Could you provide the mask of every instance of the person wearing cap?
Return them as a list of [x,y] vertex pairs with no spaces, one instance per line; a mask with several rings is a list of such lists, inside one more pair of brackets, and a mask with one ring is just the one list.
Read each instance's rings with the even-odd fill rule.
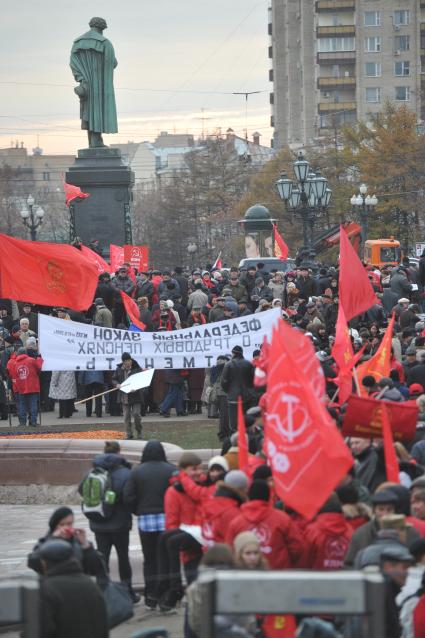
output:
[[44,575],[40,583],[41,637],[46,638],[73,638],[77,636],[81,638],[107,638],[109,634],[107,611],[104,597],[100,589],[92,579],[83,573],[81,566],[73,556],[71,546],[65,540],[55,539],[46,542],[40,550],[40,557]]
[[37,332],[38,328],[38,313],[33,312],[31,303],[25,302],[22,306],[21,320],[23,318],[28,319],[29,323],[29,329],[35,333]]
[[98,326],[113,328],[113,318],[112,313],[106,306],[104,302],[103,298],[97,297],[94,302],[95,307],[94,324]]
[[166,293],[168,297],[171,291],[178,293],[176,294],[181,294],[180,288],[178,282],[172,278],[170,270],[164,270],[162,274],[162,279],[161,283],[159,283],[157,291],[159,296]]
[[410,369],[414,367],[420,363],[417,361],[416,352],[416,347],[411,345],[406,349],[405,354],[405,361],[402,363],[405,375],[406,379],[410,370]]
[[[156,598],[159,602],[161,611],[170,611],[184,595],[180,574],[180,552],[183,552],[183,563],[187,581],[192,582],[196,575],[196,571],[202,556],[202,544],[195,539],[193,535],[185,531],[184,527],[189,528],[201,538],[201,513],[200,504],[187,494],[176,476],[171,479],[171,484],[165,494],[164,504],[165,514],[165,530],[161,535],[158,548],[158,585]],[[187,451],[181,455],[179,462],[179,471],[188,475],[194,482],[198,483],[202,481],[202,460],[195,452]]]
[[40,380],[40,375],[43,363],[43,359],[39,356],[33,357],[28,355],[25,348],[19,348],[16,358],[10,358],[7,364],[7,370],[11,378],[14,382],[14,389],[17,395],[17,404],[19,424],[22,426],[27,426],[27,419],[29,427],[36,427],[37,423],[39,406]]
[[299,270],[299,275],[296,280],[296,286],[300,293],[300,297],[307,300],[311,297],[317,295],[318,291],[317,282],[310,274],[308,267],[302,265]]
[[152,305],[152,303],[154,292],[154,287],[152,282],[149,278],[149,273],[146,271],[142,271],[138,273],[136,279],[137,283],[135,297],[138,298],[142,297],[146,297],[150,306]]
[[103,273],[99,275],[98,284],[95,293],[95,298],[102,298],[107,308],[112,312],[114,305],[115,294],[115,289],[111,282],[111,278],[109,273]]
[[188,312],[191,312],[194,306],[202,308],[206,307],[208,303],[208,296],[206,293],[201,279],[196,279],[193,284],[194,289],[188,297],[187,308]]
[[231,545],[238,534],[244,531],[252,531],[257,537],[260,543],[262,552],[272,569],[283,569],[295,566],[301,558],[303,551],[303,544],[290,517],[284,512],[273,508],[270,503],[270,489],[265,481],[257,480],[252,483],[248,492],[248,502],[241,505],[239,514],[231,521],[225,536],[225,542]]
[[232,359],[225,365],[221,379],[221,387],[226,392],[228,405],[230,432],[235,432],[237,428],[237,408],[238,396],[242,398],[244,413],[250,407],[257,402],[257,394],[254,388],[253,382],[254,376],[254,367],[250,361],[244,359],[242,346],[235,345],[232,350]]
[[115,288],[114,309],[113,315],[114,321],[114,325],[116,328],[119,324],[123,324],[127,325],[126,315],[120,292],[123,292],[131,297],[135,287],[135,283],[128,273],[128,269],[125,265],[119,266],[119,268],[117,273],[112,282],[113,287]]
[[[141,416],[144,405],[144,395],[143,390],[138,390],[126,393],[119,390],[117,400],[123,407],[124,423],[126,431],[126,438],[131,439],[135,438],[142,439],[142,420]],[[120,385],[131,376],[142,371],[140,366],[131,356],[128,352],[124,352],[121,357],[122,363],[118,365],[113,375],[112,380],[113,385],[119,389]],[[134,435],[132,425],[132,417],[134,422]]]
[[[397,495],[390,490],[386,489],[375,493],[372,497],[373,518],[367,523],[358,528],[353,534],[349,548],[345,558],[345,564],[348,568],[353,566],[357,555],[360,551],[372,544],[377,540],[378,534],[380,527],[380,520],[385,516],[394,515],[399,502]],[[406,527],[406,536],[407,544],[411,543],[419,537],[418,532],[412,527]]]
[[230,271],[229,280],[225,288],[229,288],[231,292],[231,296],[235,299],[237,303],[243,298],[248,299],[248,292],[244,284],[240,280],[238,270],[237,268],[232,267]]
[[408,279],[406,270],[403,267],[393,268],[390,279],[390,289],[394,292],[399,295],[399,298],[410,298],[410,294],[412,290],[412,285]]
[[255,266],[251,264],[247,269],[246,273],[240,277],[240,281],[245,287],[248,293],[249,298],[255,285],[256,274],[257,270]]
[[165,529],[164,497],[169,485],[169,481],[176,468],[167,461],[165,451],[161,442],[153,439],[149,441],[144,448],[139,465],[133,467],[124,488],[123,500],[137,517],[139,535],[143,553],[144,595],[146,606],[151,609],[155,609],[158,603],[157,594],[158,556],[160,535]]
[[[409,568],[413,562],[413,557],[405,546],[398,548],[390,546],[381,553],[380,568],[385,581],[385,606],[386,628],[386,638],[401,638],[402,634],[402,629],[399,615],[400,611],[396,601],[396,599],[406,582]],[[419,638],[422,634],[415,632],[415,637]]]
[[217,297],[212,300],[212,307],[209,312],[208,317],[208,322],[210,323],[219,322],[225,318],[224,307],[225,303],[225,299],[222,295]]
[[273,302],[273,293],[271,289],[266,285],[263,278],[257,275],[254,288],[253,288],[250,296],[251,306],[254,312],[257,309],[261,301],[263,300],[269,303]]
[[391,378],[387,377],[382,377],[378,382],[379,393],[382,400],[397,402],[401,402],[404,401],[404,398],[400,391],[395,387],[393,382]]
[[418,384],[425,388],[425,353],[421,359],[422,360],[412,367],[407,370],[406,381],[409,388],[413,384]]

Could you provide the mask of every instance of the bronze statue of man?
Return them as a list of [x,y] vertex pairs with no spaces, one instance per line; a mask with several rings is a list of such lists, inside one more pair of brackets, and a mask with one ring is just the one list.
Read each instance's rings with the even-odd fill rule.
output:
[[74,90],[80,100],[80,106],[81,128],[88,131],[89,148],[105,147],[102,137],[102,133],[114,133],[118,131],[115,99],[113,83],[113,73],[117,63],[111,42],[102,33],[107,27],[106,21],[99,17],[94,17],[89,22],[90,30],[74,40],[70,60],[70,64],[75,80],[80,83]]

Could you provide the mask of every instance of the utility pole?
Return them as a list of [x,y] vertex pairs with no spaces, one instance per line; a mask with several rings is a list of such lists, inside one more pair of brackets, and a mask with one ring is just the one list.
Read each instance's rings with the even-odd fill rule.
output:
[[261,93],[261,91],[251,91],[247,92],[233,92],[233,95],[241,95],[245,96],[245,137],[247,143],[248,141],[248,129],[247,125],[248,109],[248,99],[250,95],[257,94]]

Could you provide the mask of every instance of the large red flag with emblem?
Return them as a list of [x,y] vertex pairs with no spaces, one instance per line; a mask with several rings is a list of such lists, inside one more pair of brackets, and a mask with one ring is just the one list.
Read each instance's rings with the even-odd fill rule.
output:
[[356,371],[362,396],[367,396],[367,391],[361,383],[364,377],[371,374],[377,382],[383,377],[389,377],[391,366],[391,354],[393,331],[395,319],[395,315],[393,314],[377,352],[368,360],[357,366]]
[[353,458],[335,424],[317,393],[317,371],[314,375],[314,368],[306,369],[302,356],[297,358],[293,352],[302,352],[311,345],[307,337],[282,322],[274,330],[270,350],[268,370],[267,397],[267,412],[265,422],[265,450],[272,468],[277,493],[286,505],[307,518],[312,518],[317,512],[352,465]]
[[96,265],[99,275],[105,273],[110,273],[110,267],[108,263],[97,253],[86,246],[82,245],[80,249],[81,253],[85,256]]
[[98,281],[98,271],[96,265],[80,252],[70,245],[29,241],[10,237],[0,233],[0,297],[49,306],[61,306],[77,310],[86,310],[91,306]]
[[356,252],[352,246],[346,232],[342,225],[340,228],[340,261],[339,284],[339,297],[345,313],[346,320],[349,321],[354,317],[365,312],[377,302],[375,294],[365,269]]
[[286,260],[288,256],[289,252],[288,247],[283,238],[279,233],[277,229],[277,225],[273,223],[274,243],[274,248],[275,256],[281,260]]
[[132,324],[138,327],[140,330],[145,331],[147,326],[139,320],[140,312],[136,302],[124,292],[120,291],[121,296],[125,310]]

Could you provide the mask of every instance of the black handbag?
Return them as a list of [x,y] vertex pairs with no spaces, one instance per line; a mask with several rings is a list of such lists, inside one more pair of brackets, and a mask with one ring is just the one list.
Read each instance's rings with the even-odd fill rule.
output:
[[97,576],[97,583],[103,594],[105,601],[108,619],[108,628],[112,629],[117,626],[132,618],[134,614],[133,605],[128,589],[123,583],[111,581],[104,561],[102,559],[103,572]]

